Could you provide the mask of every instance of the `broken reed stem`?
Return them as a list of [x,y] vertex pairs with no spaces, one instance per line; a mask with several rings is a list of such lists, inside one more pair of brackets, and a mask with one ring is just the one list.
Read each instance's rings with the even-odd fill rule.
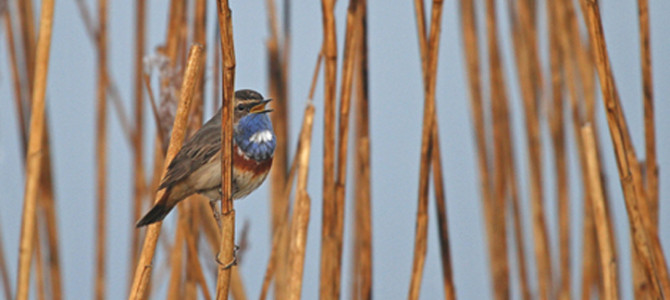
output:
[[96,299],[101,300],[105,298],[106,252],[106,182],[107,164],[106,160],[107,136],[107,109],[106,92],[107,48],[107,0],[98,0],[98,7],[97,51],[98,59],[98,81],[96,115],[96,184],[97,188],[96,225],[96,273],[94,290]]
[[[181,147],[185,137],[185,133],[188,122],[188,115],[190,111],[190,107],[195,90],[201,77],[200,74],[203,68],[202,63],[202,47],[198,45],[193,45],[190,50],[186,69],[181,89],[181,98],[178,105],[176,113],[169,145],[162,173],[163,177],[167,171],[167,167]],[[148,295],[146,294],[152,269],[151,262],[154,256],[162,222],[158,222],[148,226],[142,250],[135,272],[132,287],[130,292],[129,299],[136,300],[145,299]],[[164,192],[160,190],[154,197],[154,203],[158,201]]]
[[51,41],[54,0],[44,0],[42,3],[40,25],[40,32],[35,53],[35,74],[33,87],[30,132],[27,155],[26,170],[26,179],[20,244],[19,249],[19,257],[16,300],[23,300],[28,299],[30,280],[30,269],[32,252],[35,246],[34,242],[36,225],[36,216],[37,198],[39,191],[39,185],[43,162],[44,140],[43,136],[46,130],[45,121],[45,97]]
[[650,30],[648,6],[648,0],[638,0],[638,6],[640,38],[643,101],[644,111],[645,157],[645,164],[646,194],[652,220],[651,222],[654,227],[658,227],[658,192],[658,168],[656,150],[656,140],[653,91],[653,85],[650,37]]
[[25,164],[27,141],[26,114],[24,111],[24,99],[17,59],[14,38],[12,20],[9,11],[9,5],[5,3],[3,14],[5,29],[7,37],[7,45],[11,66],[13,86],[14,86],[14,96],[17,113],[17,120],[19,123],[19,133],[21,141],[21,153],[24,164]]
[[603,299],[619,299],[618,292],[618,275],[616,259],[614,252],[614,245],[610,236],[607,214],[605,207],[604,190],[600,176],[600,169],[593,128],[589,124],[582,126],[581,133],[582,139],[584,143],[584,149],[586,153],[588,180],[591,188],[589,192],[593,207],[593,214],[596,230],[602,269],[601,274],[604,283],[603,294]]
[[415,0],[415,9],[417,16],[417,26],[422,61],[424,85],[424,110],[419,178],[418,202],[413,264],[408,295],[408,299],[418,299],[425,261],[427,247],[428,199],[429,177],[433,143],[433,132],[436,128],[435,93],[437,78],[437,70],[439,47],[439,35],[441,31],[441,20],[443,1],[433,1],[431,11],[430,34],[426,35],[425,19],[423,2]]
[[[218,20],[221,38],[222,70],[223,74],[222,79],[223,92],[222,103],[221,159],[221,178],[222,182],[221,189],[221,237],[219,253],[221,261],[225,264],[234,261],[235,214],[232,196],[232,151],[234,94],[235,58],[233,39],[233,32],[231,11],[227,0],[217,0]],[[227,299],[229,294],[231,269],[219,264],[217,278],[216,299]]]
[[304,115],[302,130],[300,138],[300,144],[296,159],[297,161],[297,177],[295,201],[289,232],[289,244],[287,271],[288,273],[286,290],[284,294],[289,299],[300,299],[301,295],[304,266],[305,253],[307,242],[307,233],[310,216],[310,198],[307,192],[307,186],[313,122],[315,109],[312,103],[308,102]]
[[[132,212],[133,220],[138,220],[141,216],[142,206],[142,202],[144,198],[145,190],[144,151],[143,143],[144,139],[144,95],[143,84],[144,78],[143,67],[143,60],[145,51],[146,29],[146,0],[137,0],[135,3],[135,28],[136,32],[135,39],[134,76],[134,124],[132,138],[133,136],[133,201],[133,210]],[[135,229],[134,223],[131,227],[131,258],[129,271],[132,272],[136,266],[140,249],[140,231]],[[127,277],[132,278],[132,275]]]
[[505,299],[509,297],[509,267],[507,259],[506,227],[505,214],[500,212],[505,212],[508,182],[506,180],[507,175],[513,167],[511,164],[513,156],[511,150],[508,106],[498,46],[495,5],[493,0],[487,0],[486,5],[486,19],[489,60],[492,119],[494,142],[494,168],[495,172],[493,178],[494,193],[491,199],[491,204],[486,212],[487,219],[491,221],[487,223],[487,232],[490,238],[489,253],[491,260],[491,270],[495,299]]
[[371,189],[370,185],[371,177],[370,137],[369,122],[369,96],[367,22],[367,0],[359,0],[360,28],[356,71],[356,75],[355,128],[356,132],[355,140],[354,171],[355,210],[354,225],[354,235],[352,279],[352,299],[359,299],[368,300],[372,299],[372,231],[371,208]]
[[[287,245],[290,224],[288,214],[288,206],[286,206],[287,211],[283,212],[287,217],[283,218],[284,222],[278,225],[277,234],[273,235],[269,260],[266,269],[259,298],[262,300],[266,298],[268,289],[273,276],[277,273],[278,256],[284,258],[283,253],[277,253],[281,250],[280,245]],[[302,140],[298,139],[296,148],[288,174],[284,190],[282,192],[284,198],[288,199],[290,196],[297,168],[298,158],[302,144]],[[319,54],[315,67],[315,71],[313,74],[311,90],[312,92],[318,76],[321,63],[321,54]],[[303,117],[303,121],[299,136],[302,136],[306,129],[305,127],[307,124]],[[283,293],[287,290],[284,286],[280,286],[275,289],[275,293]],[[313,101],[313,94],[311,91],[309,101]],[[279,298],[280,296],[275,295],[275,298]]]
[[670,280],[664,256],[657,232],[651,224],[648,204],[642,191],[643,187],[639,185],[641,176],[636,156],[623,112],[613,76],[606,47],[598,3],[581,1],[593,48],[593,52],[598,73],[611,136],[615,151],[619,173],[629,218],[629,223],[636,251],[651,283],[656,297],[670,296]]
[[319,295],[323,300],[340,299],[340,282],[339,271],[341,259],[341,253],[338,249],[337,227],[343,213],[335,198],[335,151],[336,107],[337,63],[337,48],[334,10],[335,0],[322,0],[323,38],[322,52],[325,59],[324,88],[324,95],[323,174],[323,200],[320,267],[320,282]]

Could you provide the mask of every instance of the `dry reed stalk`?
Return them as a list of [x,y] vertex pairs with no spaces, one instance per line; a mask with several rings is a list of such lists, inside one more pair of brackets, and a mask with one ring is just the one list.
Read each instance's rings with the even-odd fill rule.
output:
[[7,3],[2,13],[5,23],[4,22],[7,39],[7,45],[11,67],[12,76],[12,80],[14,87],[14,96],[17,113],[17,119],[19,123],[19,133],[21,141],[21,153],[24,164],[25,160],[27,141],[26,114],[24,111],[24,98],[21,83],[21,75],[19,72],[14,39],[12,20],[9,11],[10,10]]
[[650,38],[650,30],[648,6],[648,0],[638,0],[638,8],[640,32],[641,65],[642,71],[642,81],[644,105],[645,147],[645,165],[646,193],[652,219],[652,225],[658,227],[658,168],[656,150],[656,139],[654,109],[652,68]]
[[[187,258],[190,266],[193,266],[189,269],[193,269],[194,275],[196,281],[201,287],[202,292],[205,299],[210,300],[211,298],[207,284],[202,267],[198,258],[198,251],[197,246],[196,239],[193,235],[187,234],[185,236],[185,241],[187,248]],[[206,201],[200,201],[200,206],[205,207],[209,210],[208,202],[207,204]],[[216,249],[215,245],[218,245],[218,243],[212,243],[212,249]],[[195,205],[190,206],[193,210],[197,210],[197,206]],[[196,225],[196,229],[200,227]]]
[[604,38],[598,3],[582,1],[582,8],[585,16],[590,38],[594,46],[593,51],[603,96],[612,141],[614,145],[618,168],[629,218],[629,223],[636,251],[650,280],[656,296],[670,295],[670,280],[664,256],[657,232],[651,224],[650,215],[647,201],[644,197],[643,187],[638,185],[642,181],[637,177],[641,176],[635,152],[623,113],[613,77]]
[[315,110],[313,104],[309,101],[305,110],[299,148],[296,156],[297,172],[296,194],[289,232],[289,244],[287,271],[288,273],[286,290],[283,294],[289,299],[300,299],[301,297],[305,253],[307,242],[307,233],[310,216],[310,198],[307,192],[307,186],[313,122]]
[[358,228],[354,232],[354,256],[352,272],[352,299],[372,299],[372,236],[370,171],[371,171],[369,116],[369,104],[368,61],[367,0],[360,0],[359,46],[357,58],[356,75],[355,126],[355,145],[354,167],[355,214],[353,228]]
[[549,21],[550,67],[552,98],[552,108],[553,112],[549,113],[548,121],[551,132],[555,168],[556,172],[556,184],[558,220],[559,262],[559,276],[558,299],[571,299],[570,240],[570,204],[567,168],[567,159],[564,126],[565,122],[564,107],[563,79],[561,75],[561,69],[563,64],[564,54],[561,50],[558,31],[562,29],[559,24],[558,15],[557,1],[550,1],[547,5],[547,13]]
[[96,155],[96,182],[97,192],[96,196],[97,200],[96,204],[96,250],[95,281],[94,285],[95,299],[101,300],[105,298],[106,286],[105,282],[106,278],[106,218],[107,214],[106,209],[106,189],[107,161],[106,157],[107,149],[107,115],[106,86],[107,81],[105,77],[107,72],[107,0],[98,0],[98,7],[97,47],[98,63],[98,79],[97,94],[96,117],[96,141],[95,145]]
[[[277,233],[273,236],[270,256],[264,277],[260,294],[259,299],[265,299],[272,277],[277,273],[277,265],[281,262],[277,259],[280,257],[283,258],[288,257],[288,253],[283,252],[279,254],[279,251],[287,251],[279,248],[283,245],[288,245],[288,236],[290,228],[288,213],[288,207],[286,207],[287,211],[282,212],[288,216],[283,218],[284,222],[279,225]],[[284,198],[288,199],[291,193],[294,179],[297,171],[298,156],[302,146],[302,140],[298,139],[296,148],[288,174],[285,187],[282,193]],[[313,94],[322,60],[322,55],[318,54],[315,66],[308,100],[313,102]],[[275,286],[280,285],[275,290],[275,298],[280,298],[286,290],[285,285],[281,285],[276,282]],[[302,136],[307,129],[304,127],[308,124],[303,121],[299,136]],[[283,275],[288,277],[288,274]]]
[[24,57],[24,62],[27,81],[28,83],[29,105],[32,105],[32,94],[34,87],[34,80],[36,56],[36,39],[33,3],[30,1],[17,1],[19,19]]
[[[135,38],[134,73],[134,115],[133,140],[133,210],[132,212],[133,220],[137,220],[141,217],[142,203],[145,193],[144,151],[144,108],[143,71],[143,60],[145,51],[146,37],[146,0],[137,0],[135,3],[135,27],[136,33]],[[129,271],[132,272],[136,266],[140,249],[140,231],[136,229],[133,223],[131,229],[131,258]],[[129,279],[129,284],[133,283]]]
[[[232,148],[234,92],[235,60],[231,11],[227,0],[217,0],[218,20],[220,30],[222,61],[222,104],[221,161],[222,182],[221,191],[222,196],[221,203],[221,237],[219,252],[223,263],[234,262],[235,213],[233,205],[232,192]],[[218,270],[216,299],[227,299],[229,294],[231,270],[220,264]]]
[[184,239],[186,227],[185,220],[186,222],[186,216],[184,208],[184,203],[178,207],[178,218],[173,247],[169,250],[170,269],[170,276],[168,286],[168,290],[167,299],[170,300],[181,299],[183,296],[182,291],[182,275],[184,267]]
[[335,196],[334,211],[337,216],[333,216],[334,226],[331,232],[332,236],[331,242],[335,245],[331,249],[335,251],[335,255],[336,261],[332,261],[329,269],[332,273],[333,289],[338,299],[341,293],[342,253],[345,200],[346,195],[347,163],[349,140],[349,120],[354,69],[356,59],[359,28],[359,1],[355,0],[351,0],[348,5],[347,12],[341,82],[339,115],[338,124],[339,126],[336,153],[337,159],[335,185]]
[[489,253],[491,260],[491,271],[494,288],[494,296],[498,299],[505,299],[509,297],[509,264],[507,260],[506,226],[505,213],[499,213],[505,211],[505,201],[508,185],[505,178],[513,166],[511,164],[513,156],[511,150],[509,116],[507,100],[498,45],[495,5],[494,1],[488,0],[486,4],[486,23],[488,40],[490,79],[491,109],[494,143],[494,157],[493,192],[490,205],[485,213],[490,221],[487,225],[487,232],[490,238]]
[[35,248],[34,259],[35,257],[35,278],[36,282],[35,285],[37,292],[36,298],[39,300],[45,300],[46,295],[45,286],[45,275],[43,263],[43,258],[42,249],[43,245],[41,242],[41,236],[42,234],[39,229],[39,221],[37,215],[35,223],[36,227],[35,229],[36,233],[34,238]]
[[542,300],[550,297],[552,292],[552,274],[551,257],[548,233],[544,212],[542,158],[541,138],[538,103],[541,93],[540,89],[539,64],[537,49],[536,31],[529,15],[532,13],[529,7],[528,1],[519,1],[517,19],[512,23],[514,45],[519,81],[521,88],[524,107],[528,158],[530,182],[530,194],[533,225],[533,233],[539,285],[539,295]]
[[600,169],[593,130],[591,126],[588,124],[583,126],[581,132],[587,159],[588,171],[588,179],[591,188],[590,193],[590,197],[593,203],[593,213],[596,229],[602,268],[601,273],[604,282],[603,299],[618,299],[618,273],[616,259],[613,249],[615,246],[612,242],[609,229],[607,216],[605,208],[604,189],[600,176]]
[[[480,65],[478,53],[478,44],[474,1],[461,1],[461,24],[463,31],[465,53],[472,115],[472,122],[474,123],[480,186],[484,215],[487,229],[491,227],[494,221],[492,212],[494,203],[492,191],[492,185],[491,166],[489,162],[489,148],[487,144],[485,119],[482,96]],[[517,244],[517,260],[519,264],[519,269],[522,299],[530,299],[530,291],[526,274],[525,257],[523,243],[522,227],[520,217],[518,199],[516,191],[516,182],[509,182],[509,186],[513,190],[512,195],[513,218]],[[495,274],[494,270],[503,268],[508,263],[503,261],[508,258],[503,255],[498,256],[491,248],[497,243],[496,237],[489,232],[488,236],[489,244],[489,253],[491,264],[491,273]],[[513,162],[510,162],[509,177],[514,180]]]
[[[187,245],[186,276],[184,284],[183,298],[189,299],[193,299],[197,298],[197,287],[199,276],[198,272],[202,272],[198,256],[198,243],[193,243],[193,251],[190,250],[191,245],[187,237]],[[204,53],[203,58],[203,65],[207,67],[207,46],[206,27],[207,7],[205,0],[195,0],[193,3],[193,12],[194,16],[191,30],[193,42],[203,46]],[[192,110],[190,131],[194,133],[200,128],[203,122],[204,101],[205,87],[205,72],[202,72],[200,84],[196,91],[195,100]],[[194,199],[186,205],[187,217],[186,236],[194,240],[199,240],[199,228],[198,223],[194,221],[207,215],[200,215],[200,210],[196,209],[198,204],[197,201],[204,202],[208,202],[200,196],[193,196]],[[203,283],[203,292],[208,294],[209,292]]]
[[[592,289],[597,282],[597,249],[592,201],[588,192],[592,189],[588,178],[586,156],[581,135],[581,129],[586,117],[585,108],[589,106],[588,102],[589,86],[588,72],[584,72],[591,64],[578,68],[581,64],[579,60],[583,60],[582,42],[578,34],[574,34],[577,30],[574,12],[571,2],[565,1],[556,3],[550,11],[556,14],[553,18],[551,26],[559,45],[561,56],[560,64],[563,71],[564,80],[570,104],[571,120],[574,138],[577,146],[581,177],[583,181],[583,201],[584,207],[582,235],[582,265],[581,274],[582,290],[581,299],[590,299],[592,295]],[[586,105],[582,103],[582,99],[587,103]],[[574,48],[575,44],[580,46]]]
[[33,79],[33,84],[30,132],[27,155],[26,170],[26,180],[20,244],[16,296],[16,300],[24,300],[28,298],[30,282],[30,272],[31,256],[34,246],[37,199],[43,160],[43,136],[46,130],[45,121],[45,97],[52,29],[54,0],[44,0],[42,3],[40,23],[40,32],[35,53],[35,71]]
[[443,283],[445,295],[445,299],[450,300],[456,299],[455,292],[455,288],[453,280],[451,257],[449,245],[449,241],[448,224],[446,208],[446,192],[444,191],[441,159],[440,155],[439,136],[437,123],[435,121],[433,130],[432,168],[433,172],[435,193],[436,211],[438,222],[438,228],[443,277]]
[[[220,51],[213,51],[214,60],[213,58],[213,77],[212,82],[221,82],[221,55]],[[217,100],[220,99],[221,91],[220,93],[221,88],[219,84],[212,84],[212,95],[213,99],[212,104],[212,111],[218,111],[221,102]],[[216,45],[220,44],[221,40],[219,32],[220,32],[219,27],[217,22],[216,29],[214,32],[215,37],[213,38]]]
[[[448,234],[446,208],[445,204],[446,198],[444,190],[442,173],[441,154],[439,143],[439,132],[437,122],[437,115],[435,110],[433,110],[434,116],[433,126],[431,136],[431,156],[435,189],[436,213],[438,220],[438,227],[443,276],[443,283],[446,299],[455,299],[455,292],[452,276]],[[439,45],[440,21],[434,18],[441,18],[441,12],[437,12],[436,9],[441,9],[442,2],[434,2],[438,7],[432,6],[431,27],[430,37],[426,31],[425,9],[422,2],[415,2],[415,6],[417,17],[417,25],[419,37],[419,43],[421,51],[422,65],[424,85],[426,96],[430,95],[434,103],[435,94],[435,85],[437,74],[437,56]]]
[[[44,158],[44,162],[42,165],[41,188],[41,199],[38,203],[42,208],[44,223],[47,233],[48,258],[49,268],[49,274],[51,291],[50,292],[52,299],[59,300],[62,298],[62,286],[60,262],[60,257],[58,245],[58,227],[56,217],[52,173],[52,168],[50,148],[49,132],[46,128],[43,136]],[[44,127],[48,123],[48,119],[43,124]]]
[[437,70],[439,47],[439,35],[441,31],[441,20],[443,1],[433,1],[431,9],[430,34],[427,35],[423,2],[415,0],[415,9],[417,17],[417,23],[424,82],[424,117],[423,122],[419,179],[418,202],[413,264],[408,295],[408,299],[418,299],[427,247],[428,199],[430,164],[433,155],[434,131],[436,131],[435,92],[437,77]]
[[[185,136],[188,115],[194,92],[200,78],[200,72],[202,72],[202,47],[197,45],[193,45],[189,53],[189,57],[181,89],[181,98],[178,106],[168,149],[165,159],[164,167],[162,173],[165,174],[168,166],[180,148]],[[155,251],[162,222],[158,222],[148,226],[142,250],[134,276],[133,283],[130,293],[129,299],[145,299],[152,268],[151,264]],[[158,201],[164,192],[160,191],[155,195],[154,201]]]
[[336,107],[337,63],[337,47],[334,8],[335,0],[322,0],[323,39],[322,52],[325,60],[324,81],[324,97],[323,172],[323,200],[320,267],[320,298],[327,300],[338,299],[340,294],[340,280],[339,273],[341,258],[341,253],[338,249],[337,229],[339,220],[343,217],[343,207],[337,206],[335,195],[335,147]]
[[[279,34],[279,28],[274,0],[266,0],[266,10],[268,14],[270,36],[266,43],[268,60],[269,97],[275,100],[273,108],[274,112],[270,115],[277,140],[273,162],[273,166],[270,172],[270,181],[271,229],[273,238],[278,233],[279,225],[287,222],[288,214],[289,197],[283,197],[287,179],[288,153],[288,110],[288,65],[285,60],[289,54],[283,51],[288,51],[287,40],[280,41]],[[287,275],[287,262],[284,258],[276,262],[276,282],[274,292],[276,298],[282,298]],[[282,243],[279,247],[279,257],[287,257],[285,252],[288,248],[288,239],[282,239]],[[282,32],[285,37],[286,32]]]

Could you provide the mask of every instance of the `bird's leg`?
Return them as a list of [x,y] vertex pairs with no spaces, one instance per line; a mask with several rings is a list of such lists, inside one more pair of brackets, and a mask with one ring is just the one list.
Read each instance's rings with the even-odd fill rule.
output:
[[221,225],[220,212],[217,207],[216,202],[218,200],[214,199],[210,199],[210,202],[209,202],[211,210],[212,210],[213,214],[214,217],[217,223],[219,228],[221,228]]

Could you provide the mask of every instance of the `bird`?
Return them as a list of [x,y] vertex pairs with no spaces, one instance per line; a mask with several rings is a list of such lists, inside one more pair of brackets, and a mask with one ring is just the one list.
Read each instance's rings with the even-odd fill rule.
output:
[[[213,209],[215,202],[221,198],[221,108],[217,113],[200,128],[182,147],[169,165],[166,173],[162,180],[158,190],[166,189],[160,200],[135,224],[139,228],[163,220],[167,215],[180,201],[193,194],[197,193],[208,197]],[[268,114],[273,109],[266,109],[266,105],[273,99],[264,99],[260,93],[249,89],[235,91],[234,102],[232,168],[232,199],[240,199],[248,195],[255,190],[264,182],[271,168],[276,144],[276,137]]]

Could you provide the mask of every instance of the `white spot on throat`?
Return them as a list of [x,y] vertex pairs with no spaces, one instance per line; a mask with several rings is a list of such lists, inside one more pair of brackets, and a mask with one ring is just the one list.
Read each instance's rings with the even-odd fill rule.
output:
[[249,139],[250,142],[259,143],[267,142],[272,140],[273,137],[271,132],[268,130],[265,130],[254,133]]

